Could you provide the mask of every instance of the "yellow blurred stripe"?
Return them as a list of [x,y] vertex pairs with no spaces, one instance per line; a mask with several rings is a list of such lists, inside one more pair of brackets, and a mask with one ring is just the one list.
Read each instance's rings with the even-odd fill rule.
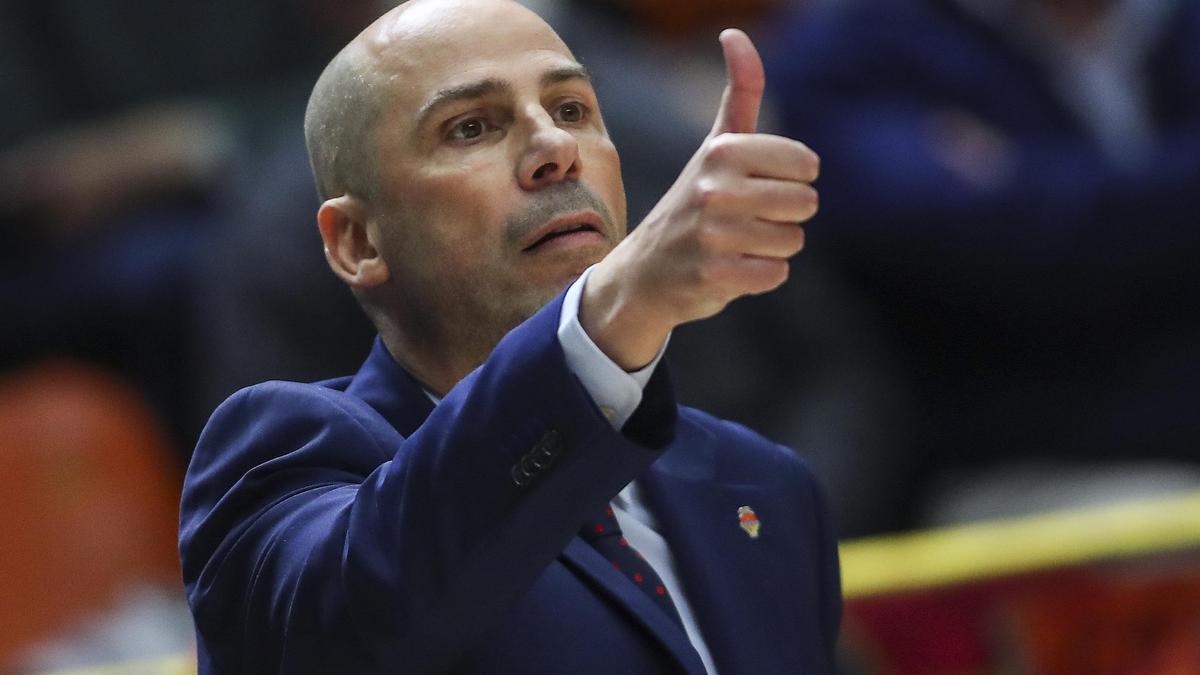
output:
[[1084,509],[1057,512],[1015,519],[984,522],[898,535],[859,539],[842,543],[840,549],[844,595],[850,598],[940,586],[1068,565],[1200,547],[1200,491],[1167,498],[1127,502]]
[[151,659],[125,662],[109,665],[57,671],[42,675],[196,675],[197,671],[196,656],[192,653],[185,653]]
[[[1125,502],[1116,504],[902,534],[847,541],[840,545],[843,591],[848,599],[894,592],[936,587],[1081,563],[1200,548],[1200,491],[1169,498]],[[192,652],[154,659],[87,668],[57,671],[51,675],[196,675],[196,658]]]

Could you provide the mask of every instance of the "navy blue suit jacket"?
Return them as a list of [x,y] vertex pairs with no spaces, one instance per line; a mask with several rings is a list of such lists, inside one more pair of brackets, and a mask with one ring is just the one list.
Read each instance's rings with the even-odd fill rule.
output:
[[[703,666],[684,633],[638,588],[577,536],[578,529],[632,479],[641,477],[718,668],[724,673],[830,673],[841,605],[836,545],[822,499],[808,469],[793,453],[742,427],[676,405],[664,366],[647,386],[642,404],[621,432],[613,429],[569,370],[555,333],[562,296],[504,338],[488,362],[453,389],[436,408],[379,341],[357,376],[318,384],[271,382],[241,390],[217,409],[202,435],[185,482],[181,516],[181,554],[188,597],[196,622],[201,673],[230,673],[703,673]],[[762,523],[759,538],[751,539],[738,526],[737,508],[751,505]]]

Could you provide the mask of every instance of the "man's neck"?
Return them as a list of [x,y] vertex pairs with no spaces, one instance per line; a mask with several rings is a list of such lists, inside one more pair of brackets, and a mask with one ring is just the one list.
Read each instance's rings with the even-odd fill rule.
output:
[[527,303],[528,313],[514,310],[505,315],[473,307],[438,305],[392,307],[390,312],[377,310],[369,312],[385,346],[396,361],[428,390],[439,397],[443,396],[460,381],[485,362],[505,334],[530,316],[551,299],[538,297]]
[[476,366],[457,361],[446,354],[428,350],[422,350],[407,342],[394,336],[389,336],[385,331],[381,331],[381,338],[390,355],[403,368],[427,391],[440,399]]
[[471,372],[485,361],[491,349],[481,355],[480,350],[457,347],[448,340],[416,340],[393,327],[380,325],[379,330],[381,339],[392,358],[414,378],[428,392],[440,398]]

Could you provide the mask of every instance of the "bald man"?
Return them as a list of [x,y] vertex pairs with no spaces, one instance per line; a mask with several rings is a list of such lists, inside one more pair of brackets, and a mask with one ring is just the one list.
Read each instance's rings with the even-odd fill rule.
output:
[[730,81],[711,133],[656,209],[627,237],[620,167],[586,71],[542,19],[511,0],[414,0],[384,15],[343,50],[321,75],[310,100],[305,131],[322,204],[316,217],[330,267],[351,289],[379,331],[377,344],[356,376],[314,384],[271,382],[241,390],[217,409],[200,439],[184,486],[180,554],[197,629],[200,669],[203,673],[832,673],[840,600],[835,541],[813,477],[794,453],[736,425],[676,404],[661,355],[673,327],[713,315],[738,296],[769,291],[783,282],[816,206],[817,157],[799,142],[754,133],[765,78],[757,52],[743,32],[721,34]]

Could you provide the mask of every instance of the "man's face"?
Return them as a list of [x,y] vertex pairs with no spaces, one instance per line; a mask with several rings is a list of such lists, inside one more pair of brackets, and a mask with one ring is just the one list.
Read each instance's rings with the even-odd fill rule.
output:
[[472,0],[455,5],[427,2],[412,6],[374,41],[385,83],[383,114],[374,133],[380,187],[368,220],[390,271],[394,309],[402,321],[421,321],[429,335],[475,332],[486,347],[539,308],[590,265],[605,256],[625,234],[626,207],[617,153],[603,126],[596,97],[586,74],[551,29],[533,14],[513,3],[491,0]]

